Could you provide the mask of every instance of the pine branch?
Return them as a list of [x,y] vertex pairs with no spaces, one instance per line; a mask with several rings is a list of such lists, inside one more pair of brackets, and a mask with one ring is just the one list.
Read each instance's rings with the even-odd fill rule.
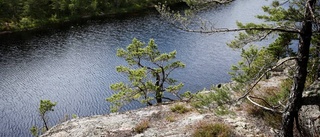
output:
[[282,27],[269,28],[265,27],[259,27],[241,28],[236,28],[232,29],[226,28],[212,28],[209,30],[205,29],[195,30],[184,27],[181,27],[174,24],[176,23],[171,23],[177,28],[188,32],[201,33],[208,34],[215,33],[230,32],[247,31],[257,30],[260,31],[272,31],[281,32],[292,33],[296,33],[296,34],[300,33],[300,30],[292,28]]
[[[198,32],[203,33],[209,33],[224,32],[228,32],[243,31],[250,31],[254,30],[263,31],[275,31],[280,32],[295,33],[300,33],[300,31],[295,29],[289,29],[277,27],[276,28],[272,28],[258,27],[252,27],[250,28],[241,28],[231,29],[225,28],[217,29],[213,29],[206,31],[201,31],[201,30]],[[197,32],[197,30],[193,31],[190,32]]]
[[265,71],[256,81],[253,85],[253,86],[250,87],[244,95],[237,99],[237,101],[239,101],[244,98],[251,93],[253,89],[262,79],[267,73],[275,69],[283,64],[288,61],[291,60],[297,59],[297,57],[291,57],[289,58],[288,58],[285,60],[279,63],[275,66]]

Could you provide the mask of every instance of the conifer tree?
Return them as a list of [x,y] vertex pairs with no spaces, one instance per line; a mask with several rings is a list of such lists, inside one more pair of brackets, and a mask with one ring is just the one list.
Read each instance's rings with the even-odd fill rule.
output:
[[172,72],[176,69],[180,68],[184,68],[186,66],[180,61],[174,61],[177,52],[173,51],[168,53],[161,53],[158,49],[153,39],[150,40],[148,44],[143,43],[137,39],[133,39],[131,44],[125,49],[119,49],[117,52],[117,56],[124,58],[127,62],[129,66],[117,66],[116,70],[127,75],[130,83],[121,82],[110,85],[111,89],[118,92],[106,99],[113,104],[112,111],[116,111],[123,105],[132,101],[138,101],[144,104],[151,105],[154,100],[157,103],[162,103],[163,99],[174,100],[163,95],[165,91],[166,92],[179,97],[178,92],[183,86],[183,83],[175,84],[178,82],[174,79],[169,77]]
[[[320,31],[319,12],[319,1],[315,0],[274,0],[271,6],[266,6],[262,7],[267,14],[263,15],[259,15],[256,17],[265,21],[265,23],[259,23],[261,24],[250,23],[244,24],[237,21],[238,28],[216,28],[213,26],[208,26],[208,24],[214,24],[204,21],[200,21],[199,29],[194,29],[194,23],[192,23],[185,17],[179,14],[174,14],[165,7],[167,6],[158,6],[158,10],[161,14],[161,15],[175,26],[186,31],[200,33],[213,33],[224,32],[239,31],[239,35],[232,41],[228,45],[233,48],[241,49],[252,42],[259,41],[264,39],[271,35],[277,36],[277,39],[268,46],[265,50],[271,54],[275,59],[279,59],[283,57],[290,56],[289,60],[296,59],[297,65],[293,73],[293,83],[287,103],[285,107],[281,113],[283,114],[282,129],[281,135],[285,137],[293,137],[293,133],[294,123],[298,128],[298,114],[302,105],[319,105],[320,101],[320,97],[310,98],[303,98],[302,94],[304,90],[308,74],[308,69],[314,71],[317,67],[308,68],[308,66],[314,66],[309,60],[310,53],[314,53],[318,58],[319,48],[315,48],[315,52],[310,52],[311,48],[311,42],[313,41],[317,43],[318,34]],[[242,69],[240,73],[234,72],[231,74],[237,78],[243,78],[242,80],[253,84],[254,85],[261,80],[262,76],[266,75],[271,70],[277,67],[277,64],[270,64],[273,66],[259,66],[253,70],[249,70],[253,67],[251,63],[257,61],[258,57],[251,62],[244,65],[244,61],[232,69],[237,70]],[[298,51],[295,53],[288,48],[293,40],[299,41],[298,45]],[[240,99],[247,97],[247,98],[253,88],[250,88]],[[312,58],[313,62],[319,62],[317,58]],[[272,111],[275,109],[263,107],[266,109]],[[253,55],[253,50],[249,50],[251,55]],[[247,55],[244,51],[242,55]],[[253,56],[248,56],[252,59]],[[319,45],[312,45],[316,47]],[[235,79],[239,81],[240,79]]]

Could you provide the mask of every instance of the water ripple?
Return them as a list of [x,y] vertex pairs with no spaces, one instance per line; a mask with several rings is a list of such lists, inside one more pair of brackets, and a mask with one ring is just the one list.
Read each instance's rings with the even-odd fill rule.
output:
[[[123,81],[127,81],[125,75],[118,74],[115,69],[116,65],[125,64],[124,60],[116,56],[116,50],[119,48],[125,48],[131,41],[135,37],[147,42],[150,38],[154,38],[161,51],[168,52],[174,50],[178,50],[177,58],[187,64],[185,69],[177,70],[172,76],[185,83],[183,91],[188,90],[195,91],[200,90],[205,87],[208,88],[213,84],[230,81],[227,73],[231,64],[234,64],[239,59],[239,51],[234,51],[226,46],[225,42],[230,40],[234,37],[234,33],[219,34],[207,35],[184,32],[173,27],[168,23],[163,21],[156,12],[150,14],[120,19],[110,19],[102,21],[93,21],[87,24],[75,26],[69,29],[65,30],[56,31],[50,34],[38,34],[34,35],[29,39],[21,39],[21,41],[17,41],[19,38],[6,42],[0,41],[7,44],[0,46],[0,112],[0,136],[31,136],[28,129],[33,125],[42,126],[37,109],[41,99],[49,99],[58,103],[54,112],[49,112],[49,124],[53,125],[59,122],[67,115],[75,114],[81,117],[84,116],[109,113],[109,103],[104,100],[114,93],[109,87],[112,83]],[[209,9],[199,14],[210,20],[216,21],[216,26],[235,26],[235,21],[253,21],[252,14],[262,12],[256,8],[267,2],[265,1],[247,0],[240,0],[234,2],[229,5],[225,5],[217,9]],[[135,102],[122,107],[121,111],[136,109],[144,106]]]

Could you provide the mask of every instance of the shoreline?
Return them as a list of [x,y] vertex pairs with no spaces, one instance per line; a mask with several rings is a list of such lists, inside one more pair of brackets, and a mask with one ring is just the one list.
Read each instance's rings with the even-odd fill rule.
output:
[[[97,15],[91,15],[79,17],[76,17],[56,22],[51,22],[45,23],[36,27],[14,30],[15,29],[9,30],[0,31],[0,36],[1,36],[20,33],[29,32],[36,31],[34,32],[46,31],[50,31],[50,29],[59,29],[63,27],[71,26],[78,23],[82,23],[87,21],[90,20],[101,20],[113,18],[119,18],[137,14],[144,14],[151,11],[156,11],[155,6],[156,4],[148,6],[139,8],[140,9],[130,9],[129,7],[127,11],[123,11],[119,10],[120,11],[114,11],[108,14],[104,13]],[[181,7],[190,7],[187,2],[182,1],[178,2],[175,2],[167,4],[174,9],[174,8]],[[231,2],[235,0],[210,0],[205,2],[205,4],[210,4],[214,3],[221,4],[226,4]],[[204,3],[200,4],[203,5]]]
[[[126,11],[115,11],[105,14],[107,13],[103,13],[98,15],[89,15],[80,17],[76,17],[65,20],[63,20],[56,22],[51,22],[45,23],[36,27],[29,28],[16,30],[12,29],[13,30],[8,30],[0,31],[0,36],[18,33],[29,32],[35,31],[35,32],[39,31],[43,31],[51,29],[57,29],[68,26],[71,26],[78,23],[82,23],[91,20],[102,20],[106,19],[115,18],[128,17],[132,15],[143,14],[147,13],[151,11],[156,11],[155,6],[156,5],[152,5],[152,6],[143,7],[138,9],[130,9]],[[179,2],[175,3],[169,4],[170,6],[175,7],[186,6],[188,5],[184,2]]]

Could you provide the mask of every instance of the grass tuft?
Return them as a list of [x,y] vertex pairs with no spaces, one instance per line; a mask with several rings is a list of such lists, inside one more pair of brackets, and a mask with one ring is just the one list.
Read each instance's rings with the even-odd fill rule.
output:
[[135,126],[134,131],[138,133],[143,133],[148,127],[149,129],[149,124],[150,124],[148,120],[144,120],[142,121]]
[[[283,103],[281,104],[286,104],[285,100],[286,101],[289,95],[290,89],[292,84],[292,80],[288,79],[287,79],[280,83],[280,88],[273,87],[265,88],[261,89],[257,94],[256,96],[259,96],[267,101],[270,105],[275,106],[279,106],[279,102]],[[280,114],[269,111],[267,111],[261,108],[255,106],[251,104],[245,104],[244,110],[248,112],[247,113],[253,116],[263,119],[266,124],[274,128],[279,129],[281,126],[282,119],[282,115]],[[256,102],[263,105],[268,106],[266,103],[260,100],[256,100]]]
[[233,133],[230,127],[224,124],[220,123],[212,123],[200,122],[196,125],[195,129],[196,129],[192,136],[195,137],[230,137],[234,134]]
[[170,122],[175,122],[176,120],[174,116],[172,115],[170,115],[166,117],[166,120]]
[[176,112],[180,114],[182,114],[186,113],[190,111],[190,109],[186,107],[182,104],[176,104],[170,108],[172,112]]

